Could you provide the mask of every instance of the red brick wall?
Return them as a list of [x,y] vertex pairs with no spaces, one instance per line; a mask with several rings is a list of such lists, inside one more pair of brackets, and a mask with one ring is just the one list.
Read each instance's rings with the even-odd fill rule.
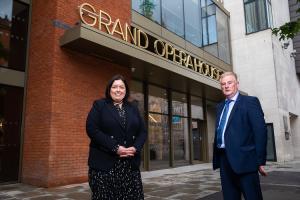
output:
[[131,18],[131,0],[87,0],[83,1],[65,0],[32,0],[32,19],[29,48],[29,65],[27,73],[26,93],[23,155],[21,181],[30,184],[47,187],[87,181],[87,160],[89,140],[85,131],[85,123],[86,117],[94,99],[103,97],[104,92],[107,81],[115,74],[119,73],[124,75],[130,80],[130,70],[125,66],[121,66],[93,57],[69,50],[60,48],[59,43],[59,39],[64,32],[64,30],[53,25],[52,20],[58,20],[72,26],[80,20],[77,7],[82,3],[87,2],[94,6],[97,10],[101,9],[110,14],[112,18],[119,18],[121,22],[130,24]]

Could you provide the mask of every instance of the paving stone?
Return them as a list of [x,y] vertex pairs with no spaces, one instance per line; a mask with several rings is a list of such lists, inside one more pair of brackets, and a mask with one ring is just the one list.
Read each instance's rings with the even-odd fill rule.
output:
[[[143,183],[145,195],[145,200],[218,200],[222,200],[221,186],[220,182],[219,171],[214,171],[209,168],[203,169],[202,167],[201,170],[180,172],[175,174],[169,173],[165,174],[160,174],[156,177],[154,176],[147,178],[143,178]],[[90,189],[88,183],[84,183],[82,184],[76,184],[52,188],[40,188],[24,184],[16,184],[0,185],[0,199],[3,200],[81,200],[90,200]],[[263,195],[265,200],[278,200],[282,199],[289,200],[300,199],[300,160],[295,163],[291,163],[282,165],[278,164],[270,164],[265,168],[269,171],[269,176],[261,178],[262,182]]]

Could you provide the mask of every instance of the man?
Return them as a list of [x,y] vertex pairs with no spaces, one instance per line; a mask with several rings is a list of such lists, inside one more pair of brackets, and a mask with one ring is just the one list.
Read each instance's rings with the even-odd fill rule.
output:
[[267,175],[263,166],[265,165],[266,161],[267,130],[265,124],[264,115],[259,100],[255,97],[249,96],[245,96],[239,93],[239,83],[237,79],[237,75],[233,72],[226,72],[220,76],[221,89],[226,98],[226,100],[217,105],[216,126],[214,145],[213,162],[213,170],[220,168],[220,172],[222,188],[224,200],[240,200],[243,193],[245,200],[259,200],[263,199],[260,184],[258,171],[263,176]]

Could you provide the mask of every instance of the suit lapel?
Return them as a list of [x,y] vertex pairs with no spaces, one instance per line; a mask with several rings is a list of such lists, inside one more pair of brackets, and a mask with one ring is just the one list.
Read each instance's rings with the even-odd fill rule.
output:
[[232,109],[228,119],[227,124],[225,128],[226,131],[226,129],[229,125],[231,121],[234,114],[239,106],[241,100],[241,96],[243,95],[239,94],[237,99]]

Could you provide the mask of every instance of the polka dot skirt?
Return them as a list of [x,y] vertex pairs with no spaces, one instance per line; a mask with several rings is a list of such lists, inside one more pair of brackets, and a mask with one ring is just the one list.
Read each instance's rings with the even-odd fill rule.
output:
[[129,159],[119,159],[118,161],[112,169],[108,171],[100,171],[93,169],[89,168],[89,184],[92,191],[92,200],[143,200],[144,198],[143,192],[143,188],[140,171],[138,170],[132,170]]

